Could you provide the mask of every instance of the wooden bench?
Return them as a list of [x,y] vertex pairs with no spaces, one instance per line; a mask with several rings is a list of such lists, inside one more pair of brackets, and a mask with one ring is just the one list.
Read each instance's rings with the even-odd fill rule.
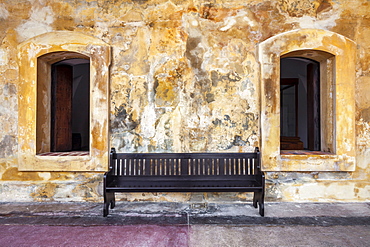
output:
[[115,206],[115,193],[118,192],[254,192],[253,205],[256,209],[258,203],[260,216],[264,216],[264,198],[265,178],[264,174],[261,170],[260,159],[260,153],[257,147],[255,152],[247,153],[118,153],[112,148],[110,158],[109,171],[104,174],[104,205],[103,214],[105,218],[109,213],[109,206],[113,209]]

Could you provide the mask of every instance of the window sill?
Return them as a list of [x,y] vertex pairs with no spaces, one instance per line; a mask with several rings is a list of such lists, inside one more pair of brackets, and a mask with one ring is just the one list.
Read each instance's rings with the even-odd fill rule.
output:
[[[82,152],[50,152],[34,155],[27,156],[28,158],[24,160],[20,169],[22,171],[54,171],[52,172],[59,171],[87,172],[90,171],[106,171],[106,167],[99,165],[102,163],[99,159],[95,157],[89,152],[84,151]],[[106,160],[106,158],[103,159]]]
[[282,171],[303,171],[301,172],[309,171],[307,172],[316,171],[353,171],[355,163],[353,157],[345,155],[340,155],[327,152],[314,151],[296,150],[284,150],[280,152],[280,162],[281,166],[279,170]]
[[89,151],[73,151],[71,152],[49,152],[45,153],[37,154],[37,156],[40,156],[45,157],[43,156],[50,157],[68,157],[85,156],[89,156]]
[[320,151],[301,150],[281,150],[280,153],[282,155],[334,155],[333,153]]

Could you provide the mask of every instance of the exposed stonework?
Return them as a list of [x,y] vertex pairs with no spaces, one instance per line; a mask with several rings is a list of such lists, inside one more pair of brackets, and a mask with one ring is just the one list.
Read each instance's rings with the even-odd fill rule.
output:
[[[347,62],[354,66],[356,72],[351,81],[354,85],[353,120],[349,129],[355,136],[354,143],[345,139],[339,140],[350,144],[348,160],[345,156],[338,157],[343,167],[336,168],[319,158],[317,164],[331,169],[313,170],[303,169],[299,160],[292,163],[287,172],[276,171],[267,173],[267,196],[269,200],[298,201],[361,201],[370,200],[370,43],[370,3],[366,0],[271,0],[224,1],[172,0],[113,1],[21,0],[17,1],[1,1],[0,6],[0,123],[0,201],[15,200],[62,200],[102,200],[101,193],[102,172],[107,169],[107,157],[109,146],[128,152],[213,152],[222,151],[239,152],[251,150],[265,141],[263,125],[265,111],[261,112],[261,100],[275,95],[261,94],[262,78],[266,78],[266,74],[261,74],[258,46],[269,38],[289,32],[309,29],[336,33],[335,37],[324,41],[334,54],[340,54],[334,43],[345,41],[335,38],[342,37],[353,41],[356,55]],[[79,52],[85,56],[99,58],[99,53],[89,43],[98,43],[111,51],[94,65],[104,64],[104,69],[91,70],[96,79],[97,90],[93,91],[93,127],[90,131],[94,138],[92,159],[56,160],[36,157],[36,126],[34,108],[28,108],[28,102],[35,107],[35,90],[37,57],[54,51]],[[191,200],[193,195],[183,194],[123,194],[122,199],[131,200],[180,201]],[[231,199],[246,200],[245,194],[216,194],[201,195],[202,200],[222,201]],[[291,45],[303,49],[319,49],[317,33],[313,33],[305,47],[300,47],[302,40],[290,38]],[[57,33],[68,33],[82,38],[70,44]],[[278,111],[278,100],[267,111]],[[276,77],[266,82],[265,86],[276,84]],[[19,162],[19,157],[26,157],[26,166]],[[338,118],[344,117],[347,110],[338,113]],[[108,86],[109,94],[100,90]],[[109,134],[100,134],[109,128]],[[273,132],[278,126],[271,126]]]

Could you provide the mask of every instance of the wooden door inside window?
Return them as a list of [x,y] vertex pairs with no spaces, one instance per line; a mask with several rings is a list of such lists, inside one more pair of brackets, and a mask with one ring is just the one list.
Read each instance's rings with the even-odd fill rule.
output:
[[55,152],[72,151],[72,98],[73,76],[73,67],[68,65],[61,65],[53,64],[52,67],[51,97],[51,152]]

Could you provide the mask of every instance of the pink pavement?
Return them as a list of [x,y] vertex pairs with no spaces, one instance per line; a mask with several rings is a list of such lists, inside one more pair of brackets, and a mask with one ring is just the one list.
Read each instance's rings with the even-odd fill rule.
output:
[[145,225],[109,226],[58,226],[36,225],[0,225],[0,246],[35,246],[39,247],[46,246],[84,246],[93,247],[97,246],[102,247],[106,246],[135,247],[158,247],[168,247],[175,246],[177,247],[188,246],[188,226],[167,226]]

